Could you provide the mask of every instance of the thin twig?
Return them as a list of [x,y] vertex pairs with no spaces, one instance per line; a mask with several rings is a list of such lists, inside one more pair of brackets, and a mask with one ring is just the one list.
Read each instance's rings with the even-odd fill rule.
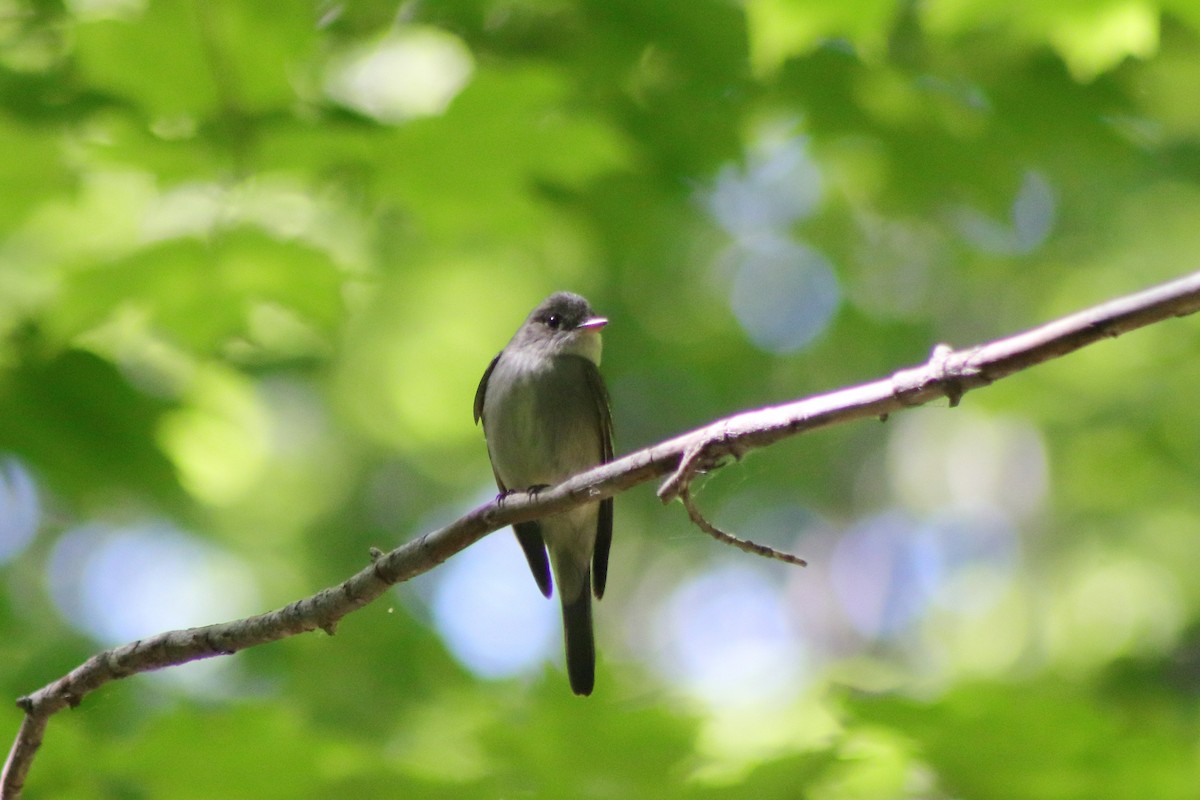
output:
[[717,540],[735,547],[745,552],[769,558],[798,566],[807,566],[807,562],[803,559],[785,552],[738,537],[722,530],[711,524],[702,514],[693,502],[689,488],[685,487],[680,490],[678,496],[681,500],[690,519],[699,528]]

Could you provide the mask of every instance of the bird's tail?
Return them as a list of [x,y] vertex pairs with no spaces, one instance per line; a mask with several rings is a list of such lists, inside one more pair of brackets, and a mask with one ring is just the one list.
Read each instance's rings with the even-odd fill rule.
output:
[[560,588],[560,595],[562,607],[567,670],[571,687],[575,695],[590,695],[594,687],[595,653],[591,601],[591,575],[588,569],[581,589],[573,599],[568,600]]

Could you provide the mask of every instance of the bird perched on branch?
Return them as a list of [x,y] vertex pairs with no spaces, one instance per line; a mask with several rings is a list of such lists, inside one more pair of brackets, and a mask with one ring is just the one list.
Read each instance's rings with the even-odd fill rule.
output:
[[[484,372],[474,400],[474,420],[482,422],[495,480],[502,493],[547,487],[613,458],[612,428],[609,398],[598,368],[602,350],[600,332],[608,320],[595,314],[583,296],[559,291],[538,305]],[[608,498],[534,521],[519,523],[513,526],[540,591],[549,598],[556,582],[562,609],[567,669],[572,690],[579,695],[590,695],[594,684],[595,657],[591,596],[603,597],[612,532],[612,498]]]

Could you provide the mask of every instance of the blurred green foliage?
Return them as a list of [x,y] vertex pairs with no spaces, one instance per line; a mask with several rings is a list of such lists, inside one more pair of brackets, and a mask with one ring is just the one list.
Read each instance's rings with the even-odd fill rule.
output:
[[[985,341],[1194,269],[1200,236],[1200,17],[1193,0],[1146,2],[702,0],[457,0],[439,3],[231,0],[0,0],[0,693],[14,698],[56,678],[105,644],[78,589],[82,546],[145,520],[163,520],[244,566],[262,611],[316,591],[364,565],[368,546],[392,547],[467,509],[490,490],[484,443],[469,414],[477,377],[530,307],[552,290],[574,288],[608,316],[605,365],[622,453],[731,412],[868,380],[920,361],[934,343]],[[53,718],[27,797],[334,797],[1189,798],[1200,783],[1200,411],[1200,321],[1188,318],[1105,343],[968,396],[965,405],[817,433],[728,467],[704,485],[699,501],[723,527],[804,554],[814,566],[796,574],[708,542],[643,488],[621,496],[609,590],[598,611],[602,674],[594,698],[571,698],[558,668],[489,680],[451,655],[433,609],[439,569],[346,620],[336,637],[308,636],[248,652],[193,677],[139,676],[89,696],[80,709]],[[671,649],[689,608],[705,626],[724,606],[687,607],[676,590],[731,564],[753,569],[778,591],[790,631],[785,692],[739,705],[744,677],[698,692]],[[814,326],[811,339],[773,348],[756,325],[784,313]],[[906,563],[910,540],[935,549],[944,579],[912,606],[903,592],[927,579],[921,550]],[[792,297],[797,275],[830,289],[825,316]],[[807,272],[772,271],[780,258],[805,259]],[[880,628],[864,621],[878,593]]]

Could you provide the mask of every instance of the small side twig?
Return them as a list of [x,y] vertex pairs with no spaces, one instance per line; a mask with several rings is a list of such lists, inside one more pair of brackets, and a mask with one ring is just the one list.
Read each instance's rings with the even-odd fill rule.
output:
[[807,566],[807,562],[801,558],[775,549],[771,547],[740,538],[734,535],[721,530],[709,522],[695,505],[691,497],[689,488],[685,485],[680,488],[678,495],[682,502],[691,521],[702,530],[717,540],[735,547],[745,552],[799,566]]
[[688,446],[679,460],[679,464],[669,477],[665,479],[658,490],[657,495],[663,503],[667,503],[676,496],[680,496],[686,493],[692,479],[700,470],[699,460],[705,446],[709,440],[695,442]]

